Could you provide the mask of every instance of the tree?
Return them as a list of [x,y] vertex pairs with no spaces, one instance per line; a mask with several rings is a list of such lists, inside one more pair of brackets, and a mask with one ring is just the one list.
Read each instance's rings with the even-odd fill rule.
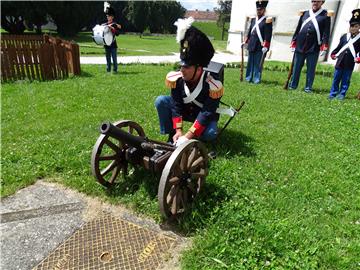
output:
[[54,23],[56,24],[59,35],[64,36],[70,37],[74,36],[82,29],[88,26],[93,17],[96,10],[103,10],[102,2],[92,1],[54,1],[52,2],[47,2],[47,10],[49,15]]
[[173,24],[179,17],[183,17],[186,10],[182,7],[180,3],[173,1],[129,1],[126,10],[126,16],[129,21],[135,28],[138,32],[143,33],[146,28],[149,28],[150,32],[155,33],[173,33],[176,29]]
[[231,12],[232,5],[232,1],[226,1],[228,0],[222,1],[224,0],[219,0],[217,4],[221,7],[215,9],[215,11],[218,15],[217,25],[222,28],[222,40],[224,39],[225,29],[225,24],[228,22],[230,22]]
[[126,10],[127,15],[126,17],[131,24],[135,27],[138,32],[143,33],[146,28],[148,24],[149,4],[147,1],[129,1]]
[[184,16],[186,9],[182,7],[180,3],[173,1],[155,1],[153,2],[149,2],[149,7],[150,11],[149,18],[149,24],[150,32],[155,33],[173,33],[176,31],[176,27],[174,26],[174,22],[179,18]]
[[27,4],[27,8],[25,13],[24,14],[25,19],[27,26],[31,26],[34,25],[37,34],[41,34],[41,29],[42,25],[45,25],[48,21],[47,15],[46,4],[45,2],[38,1],[36,2],[32,1],[28,1]]
[[26,3],[24,2],[14,2],[2,1],[1,4],[1,27],[8,32],[12,34],[23,34],[26,28],[25,27],[23,13],[24,15],[24,10],[26,10]]

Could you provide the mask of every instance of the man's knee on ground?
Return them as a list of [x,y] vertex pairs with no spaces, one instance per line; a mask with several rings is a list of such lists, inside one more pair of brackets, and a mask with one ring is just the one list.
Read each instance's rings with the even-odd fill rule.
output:
[[164,105],[165,103],[166,97],[168,96],[160,95],[162,96],[158,96],[155,101],[155,107],[158,108]]

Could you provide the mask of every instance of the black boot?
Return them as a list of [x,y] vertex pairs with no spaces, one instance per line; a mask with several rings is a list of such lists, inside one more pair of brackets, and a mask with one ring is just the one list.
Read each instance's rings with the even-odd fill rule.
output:
[[172,144],[174,143],[173,138],[173,136],[176,134],[174,133],[170,133],[167,140],[167,143]]

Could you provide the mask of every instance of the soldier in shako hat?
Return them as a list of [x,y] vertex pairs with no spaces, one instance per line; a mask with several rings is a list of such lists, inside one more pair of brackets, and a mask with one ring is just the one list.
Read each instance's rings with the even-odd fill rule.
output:
[[[192,17],[185,19],[179,19],[174,23],[177,27],[177,42],[180,43],[180,71],[172,71],[167,74],[165,82],[167,87],[171,89],[171,96],[158,96],[155,102],[159,117],[161,134],[169,134],[168,142],[174,142],[177,146],[186,141],[193,138],[198,138],[207,141],[215,139],[217,134],[217,122],[220,116],[216,111],[224,91],[222,83],[214,77],[215,75],[204,70],[208,65],[214,54],[214,49],[210,41],[204,33],[192,26],[194,19]],[[189,121],[193,123],[190,129],[186,131],[183,130],[183,121]]]
[[[331,53],[331,57],[333,60],[337,59],[332,86],[329,95],[329,99],[334,99],[335,97],[340,100],[344,100],[347,90],[349,89],[351,76],[354,68],[355,63],[360,63],[360,9],[356,9],[352,11],[352,16],[349,23],[350,23],[349,33],[345,34],[341,36],[340,41],[338,45]],[[340,83],[341,85],[339,89]]]
[[251,18],[250,26],[248,32],[246,40],[242,46],[246,44],[249,54],[247,67],[246,72],[246,81],[256,83],[260,83],[261,79],[261,63],[263,59],[265,59],[266,54],[269,49],[272,36],[272,18],[265,16],[266,8],[268,4],[268,0],[264,1],[259,0],[261,1],[256,1],[256,10],[257,16]]
[[289,89],[297,89],[302,68],[306,59],[307,69],[305,92],[311,93],[314,80],[316,67],[319,55],[324,55],[329,47],[330,26],[331,22],[330,18],[334,12],[321,8],[325,1],[311,0],[312,8],[305,11],[300,11],[300,16],[298,24],[292,39],[291,45],[290,46],[294,52],[294,66],[291,80],[289,85]]
[[[108,46],[109,45],[104,45],[106,56],[107,68],[107,72],[111,72],[111,57],[113,61],[113,73],[117,73],[118,66],[117,61],[117,47],[116,38],[114,38],[113,42]],[[115,22],[114,19],[115,15],[115,11],[110,5],[108,2],[104,2],[104,13],[106,14],[107,22],[102,24],[103,25],[107,25],[110,29],[112,33],[114,36],[118,36],[120,32],[121,26],[121,25]]]

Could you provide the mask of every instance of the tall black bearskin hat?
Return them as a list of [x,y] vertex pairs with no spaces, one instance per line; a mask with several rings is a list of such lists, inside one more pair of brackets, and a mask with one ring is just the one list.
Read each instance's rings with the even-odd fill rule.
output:
[[258,0],[260,1],[256,1],[256,8],[259,9],[264,8],[264,9],[266,8],[268,4],[268,0]]
[[360,24],[360,9],[356,9],[352,11],[352,18],[351,18],[349,23],[351,24],[349,25]]
[[207,67],[214,54],[214,50],[213,46],[207,36],[202,32],[196,28],[190,25],[195,21],[192,17],[185,19],[179,19],[173,24],[177,26],[177,42],[180,43],[180,57],[181,61],[180,63],[182,66],[187,65],[189,66],[194,65],[202,66],[203,67]]
[[110,6],[110,3],[106,2],[104,2],[104,12],[106,15],[113,16],[114,18],[115,14],[115,10]]

